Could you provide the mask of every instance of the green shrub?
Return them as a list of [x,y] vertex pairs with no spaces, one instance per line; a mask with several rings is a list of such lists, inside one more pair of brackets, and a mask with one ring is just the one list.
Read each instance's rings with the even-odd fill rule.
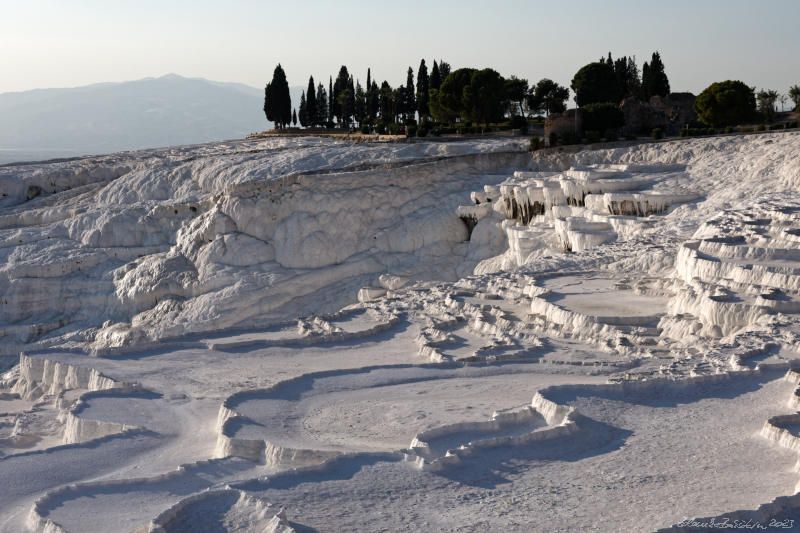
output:
[[385,123],[381,122],[377,124],[376,128],[376,132],[379,134],[386,134],[386,127]]
[[781,130],[785,129],[786,125],[781,123],[771,124],[770,129],[772,131],[777,130]]
[[389,134],[393,135],[397,135],[400,130],[399,125],[395,123],[390,123],[388,126],[388,130]]
[[515,115],[511,118],[509,126],[513,129],[519,129],[522,134],[527,133],[528,127],[528,123],[525,117]]
[[538,150],[543,147],[542,146],[542,142],[540,138],[535,135],[530,138],[530,151],[534,151]]
[[428,134],[428,130],[429,132],[427,125],[422,124],[424,125],[419,126],[417,130],[417,136],[420,137],[426,137]]
[[625,139],[629,141],[633,141],[637,140],[637,136],[634,134],[629,134],[631,133],[627,134],[626,133]]
[[798,122],[799,121],[795,120],[787,123],[787,128],[797,128],[798,126]]
[[412,137],[416,136],[417,132],[418,129],[416,125],[412,124],[405,127],[407,128],[406,133],[407,137]]
[[652,138],[657,140],[663,138],[663,133],[661,128],[654,128],[651,133]]
[[687,128],[682,128],[679,132],[679,136],[682,137],[687,137],[689,134],[689,129]]
[[757,127],[757,131],[761,132],[766,130],[766,125],[764,124],[759,124]]
[[732,133],[734,131],[732,126],[726,126],[724,132],[725,133]]
[[595,143],[600,141],[600,133],[597,131],[586,131],[585,134],[587,142],[591,143]]
[[581,141],[580,137],[576,134],[572,132],[566,132],[561,136],[559,140],[561,145],[570,145],[579,144]]
[[754,131],[755,130],[751,127],[745,127],[740,129],[740,132],[745,133],[750,133]]
[[752,119],[755,115],[756,109],[756,102],[754,90],[741,81],[726,80],[726,81],[713,83],[698,95],[693,105],[693,109],[697,113],[699,120],[708,125],[720,126],[731,125]]
[[369,134],[370,130],[370,129],[369,125],[366,124],[362,124],[360,128],[360,132],[363,134]]
[[618,135],[616,130],[607,130],[604,135],[605,140],[609,142],[613,142],[618,140]]
[[684,136],[692,136],[692,137],[696,136],[713,135],[716,131],[712,128],[690,128],[681,130],[681,135]]
[[556,133],[552,131],[549,135],[548,140],[548,146],[556,146],[558,137]]
[[582,108],[582,115],[583,126],[586,131],[599,132],[620,128],[624,125],[624,115],[617,104],[607,102],[601,103],[589,104]]

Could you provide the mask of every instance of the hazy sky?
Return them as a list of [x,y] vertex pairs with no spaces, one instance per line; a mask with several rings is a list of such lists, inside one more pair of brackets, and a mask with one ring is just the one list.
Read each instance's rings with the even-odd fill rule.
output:
[[505,76],[513,74],[534,81],[547,76],[567,86],[577,68],[611,51],[613,56],[635,55],[639,66],[659,49],[673,90],[699,92],[711,82],[737,78],[751,85],[787,92],[789,86],[800,82],[800,0],[671,0],[665,3],[645,0],[491,1],[356,1],[304,1],[107,0],[0,0],[0,93],[46,87],[68,87],[106,81],[123,81],[171,73],[263,87],[277,62],[281,62],[291,85],[305,85],[310,74],[325,81],[344,64],[363,83],[368,65],[379,82],[404,83],[408,65],[416,69],[423,56],[430,67],[434,58],[443,58],[454,67],[493,67]]

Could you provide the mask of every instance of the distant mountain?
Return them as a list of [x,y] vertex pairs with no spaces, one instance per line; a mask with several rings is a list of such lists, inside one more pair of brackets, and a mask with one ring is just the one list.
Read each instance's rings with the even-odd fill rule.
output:
[[[0,94],[0,163],[17,160],[104,153],[134,149],[198,143],[244,137],[250,133],[271,128],[263,113],[263,90],[238,83],[218,82],[170,74],[161,77],[118,83],[101,83],[75,88],[44,89]],[[292,87],[291,92],[293,108],[299,105],[300,87]]]

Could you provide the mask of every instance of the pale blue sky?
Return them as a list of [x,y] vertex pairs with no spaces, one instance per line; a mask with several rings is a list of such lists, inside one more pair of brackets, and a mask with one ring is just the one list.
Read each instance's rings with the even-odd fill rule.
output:
[[655,50],[660,50],[673,90],[699,92],[711,82],[736,78],[760,88],[773,88],[785,93],[790,85],[800,82],[800,0],[675,0],[655,2],[646,0],[492,1],[312,1],[103,0],[0,0],[0,92],[46,87],[66,87],[106,81],[122,81],[171,73],[263,87],[277,62],[281,62],[292,85],[305,85],[310,74],[325,81],[344,64],[364,82],[368,65],[379,82],[386,78],[393,86],[404,82],[408,65],[416,69],[423,56],[430,67],[434,58],[444,58],[453,66],[493,67],[505,76],[512,74],[534,81],[547,76],[567,85],[577,69],[611,50],[613,56],[636,55],[638,66]]

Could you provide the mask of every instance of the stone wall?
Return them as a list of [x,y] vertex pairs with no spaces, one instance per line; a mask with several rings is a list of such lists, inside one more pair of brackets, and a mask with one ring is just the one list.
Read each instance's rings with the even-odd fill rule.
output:
[[[696,97],[691,93],[672,93],[665,97],[657,95],[652,97],[646,102],[633,97],[624,99],[620,105],[625,121],[622,131],[625,135],[649,134],[655,128],[661,128],[665,135],[677,135],[682,128],[697,121],[697,116],[693,109],[693,105]],[[556,133],[560,137],[566,133],[576,134],[580,136],[584,135],[581,110],[570,109],[563,113],[554,113],[545,118],[544,137],[546,142],[552,132]],[[578,113],[577,122],[575,116],[576,111]]]
[[672,93],[665,97],[657,95],[650,98],[649,103],[633,98],[626,98],[620,105],[625,118],[625,125],[622,133],[629,134],[647,134],[655,128],[661,128],[668,135],[675,135],[687,124],[691,124],[697,120],[697,116],[693,109],[695,97],[692,93]]
[[[562,113],[554,113],[549,115],[545,120],[544,133],[546,143],[549,138],[550,133],[556,133],[559,137],[566,133],[572,133],[582,135],[583,131],[582,118],[582,114],[580,110],[570,109]],[[576,111],[578,113],[577,120],[575,115]]]
[[650,104],[654,110],[662,112],[666,120],[667,129],[669,133],[676,133],[687,125],[697,121],[697,115],[693,109],[693,105],[696,98],[694,94],[688,93],[671,93],[667,97],[655,96],[651,97]]

